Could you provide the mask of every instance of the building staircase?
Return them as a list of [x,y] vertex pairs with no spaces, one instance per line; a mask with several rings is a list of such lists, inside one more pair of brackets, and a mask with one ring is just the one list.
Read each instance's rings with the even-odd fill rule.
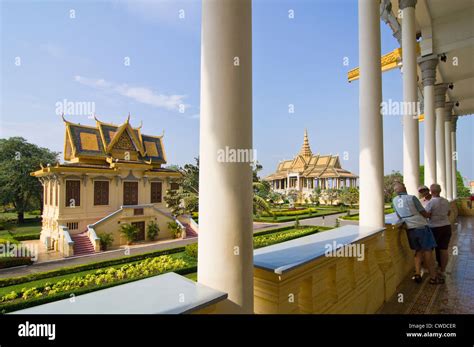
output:
[[185,228],[186,234],[186,238],[191,238],[198,237],[198,235],[195,230],[191,227],[191,225],[187,223],[182,223]]
[[71,238],[74,242],[73,248],[74,252],[74,256],[93,254],[95,253],[94,248],[87,234],[87,232],[83,232],[75,235],[71,235]]

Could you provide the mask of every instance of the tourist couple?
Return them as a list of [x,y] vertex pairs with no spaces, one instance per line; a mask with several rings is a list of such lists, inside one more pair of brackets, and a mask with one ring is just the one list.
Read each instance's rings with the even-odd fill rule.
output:
[[[429,190],[427,186],[421,186],[418,190],[420,194],[421,202],[416,196],[408,195],[404,184],[397,182],[394,186],[394,190],[397,195],[393,200],[393,206],[399,218],[404,221],[407,227],[407,235],[409,243],[411,249],[415,250],[415,274],[412,279],[417,283],[421,283],[422,279],[421,269],[422,264],[427,267],[430,275],[429,284],[443,284],[445,281],[445,272],[448,259],[448,247],[451,235],[451,224],[449,220],[450,204],[447,199],[440,197],[441,189],[440,185],[436,184],[432,184]],[[438,264],[438,271],[435,270],[435,261],[432,256],[433,249],[436,249],[436,260]]]

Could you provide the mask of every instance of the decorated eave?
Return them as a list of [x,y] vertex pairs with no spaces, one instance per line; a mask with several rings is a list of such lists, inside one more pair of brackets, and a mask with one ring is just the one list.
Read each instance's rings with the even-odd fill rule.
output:
[[115,159],[124,160],[124,158],[117,155],[117,152],[131,152],[134,156],[127,161],[131,164],[140,164],[156,166],[166,163],[166,156],[163,144],[163,136],[156,136],[146,135],[141,133],[141,125],[135,128],[130,125],[130,115],[122,125],[118,125],[102,122],[96,118],[96,126],[89,126],[73,123],[68,121],[63,117],[66,128],[65,136],[64,159],[71,162],[115,162]]
[[[38,178],[45,177],[43,178],[53,177],[58,174],[82,174],[82,176],[96,175],[98,174],[107,176],[108,175],[117,175],[119,171],[119,167],[113,167],[104,165],[78,164],[74,163],[72,164],[57,164],[53,166],[46,166],[41,165],[41,169],[31,173],[30,175]],[[143,171],[144,176],[151,177],[181,177],[182,175],[179,171],[163,168],[155,168],[148,166],[144,172]],[[130,169],[134,167],[126,166]]]

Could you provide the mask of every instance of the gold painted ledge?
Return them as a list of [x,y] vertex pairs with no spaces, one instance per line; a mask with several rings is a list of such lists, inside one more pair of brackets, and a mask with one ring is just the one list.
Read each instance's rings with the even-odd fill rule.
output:
[[[394,295],[397,287],[403,279],[413,268],[413,258],[406,237],[404,229],[400,224],[388,225],[382,230],[355,242],[364,245],[365,258],[362,262],[353,257],[332,257],[320,256],[302,265],[290,269],[280,274],[261,268],[254,268],[254,289],[255,313],[264,314],[286,314],[311,313],[315,314],[376,313],[389,298]],[[336,229],[327,232],[335,232]]]

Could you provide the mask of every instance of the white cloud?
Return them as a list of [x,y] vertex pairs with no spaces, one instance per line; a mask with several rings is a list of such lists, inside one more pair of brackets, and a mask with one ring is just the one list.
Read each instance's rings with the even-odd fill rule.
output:
[[124,83],[120,84],[109,82],[103,79],[93,79],[77,75],[74,76],[74,80],[79,83],[90,87],[102,90],[107,92],[114,93],[133,100],[137,102],[160,108],[177,111],[181,105],[188,106],[184,101],[187,95],[168,95],[155,93],[152,89],[146,87],[134,86],[130,86]]

